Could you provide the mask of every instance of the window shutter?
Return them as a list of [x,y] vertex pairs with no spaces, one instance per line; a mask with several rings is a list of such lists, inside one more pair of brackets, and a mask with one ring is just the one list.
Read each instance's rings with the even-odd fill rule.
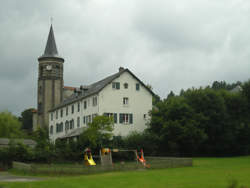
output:
[[133,124],[133,114],[129,114],[129,123],[132,124]]
[[120,114],[119,121],[119,123],[123,123],[123,114]]
[[114,123],[117,123],[117,113],[114,113]]

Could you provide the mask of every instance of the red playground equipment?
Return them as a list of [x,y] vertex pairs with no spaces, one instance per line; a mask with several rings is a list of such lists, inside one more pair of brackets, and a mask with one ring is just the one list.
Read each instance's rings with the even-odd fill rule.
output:
[[150,167],[147,163],[146,165],[146,161],[144,157],[143,149],[142,148],[140,152],[141,156],[139,156],[137,150],[136,151],[137,158],[139,162],[141,162],[144,166],[145,167],[149,168]]

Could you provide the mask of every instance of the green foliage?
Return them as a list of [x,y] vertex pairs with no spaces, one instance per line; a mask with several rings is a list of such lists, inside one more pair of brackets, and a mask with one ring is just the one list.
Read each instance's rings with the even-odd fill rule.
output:
[[21,124],[16,117],[9,112],[0,112],[0,138],[19,138],[23,136],[24,134],[21,132],[20,127],[21,129]]
[[112,138],[112,133],[114,125],[113,119],[105,116],[96,116],[91,123],[88,124],[88,128],[80,135],[80,138],[81,142],[86,143],[88,143],[90,148],[102,147],[105,143],[106,142]]
[[250,81],[242,84],[243,92],[233,93],[229,91],[235,84],[229,85],[223,82],[215,82],[212,88],[209,87],[205,88],[182,90],[181,95],[177,96],[171,94],[165,99],[157,104],[151,113],[152,117],[148,131],[152,134],[157,135],[160,139],[158,147],[160,155],[175,155],[179,156],[202,155],[225,156],[236,155],[246,155],[250,154],[250,133],[249,129],[250,125]]
[[22,123],[22,129],[27,130],[25,131],[31,132],[33,127],[33,115],[32,111],[35,109],[32,108],[24,110],[21,114],[21,117],[19,119]]

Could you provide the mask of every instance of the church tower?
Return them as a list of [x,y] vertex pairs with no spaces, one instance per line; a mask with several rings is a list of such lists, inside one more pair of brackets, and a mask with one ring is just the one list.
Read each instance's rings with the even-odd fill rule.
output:
[[49,115],[48,111],[63,101],[63,67],[64,59],[58,55],[53,29],[52,25],[51,25],[45,49],[44,54],[38,58],[39,65],[38,74],[38,91],[37,95],[38,99],[37,100],[37,126],[44,127],[48,127]]

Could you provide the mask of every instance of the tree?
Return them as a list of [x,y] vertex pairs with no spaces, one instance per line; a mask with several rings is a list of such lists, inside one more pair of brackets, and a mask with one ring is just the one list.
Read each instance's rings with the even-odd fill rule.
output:
[[9,112],[5,111],[7,112],[1,112],[0,115],[0,137],[5,138],[18,138],[23,136],[23,135],[20,129],[21,128],[21,124],[16,117]]
[[20,116],[19,119],[22,123],[22,129],[26,130],[27,131],[31,132],[33,127],[33,112],[31,112],[35,109],[31,108],[29,109],[24,110],[21,114],[21,118]]
[[172,91],[168,94],[167,99],[168,99],[175,96],[174,92]]
[[112,133],[114,125],[114,123],[113,118],[110,118],[106,116],[96,116],[91,123],[88,124],[88,127],[80,136],[81,143],[82,142],[86,144],[87,142],[92,148],[101,147],[105,141],[107,141],[112,138]]

